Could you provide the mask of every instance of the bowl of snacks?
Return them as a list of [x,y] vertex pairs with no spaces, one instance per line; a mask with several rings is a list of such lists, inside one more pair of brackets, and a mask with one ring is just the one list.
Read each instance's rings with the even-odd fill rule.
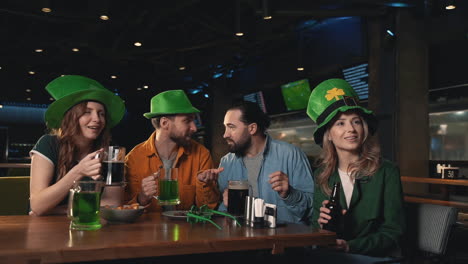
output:
[[101,207],[100,213],[102,218],[111,223],[129,223],[134,222],[137,218],[141,216],[144,211],[144,207],[139,205],[140,204],[136,203],[135,204],[119,206],[108,206],[108,205]]

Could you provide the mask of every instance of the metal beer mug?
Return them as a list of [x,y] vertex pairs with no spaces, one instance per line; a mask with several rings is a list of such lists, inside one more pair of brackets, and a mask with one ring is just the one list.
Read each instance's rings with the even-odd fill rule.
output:
[[101,228],[100,217],[100,206],[102,182],[90,180],[88,181],[75,181],[72,188],[69,193],[68,207],[67,214],[69,219],[71,220],[70,225],[70,230],[95,230]]

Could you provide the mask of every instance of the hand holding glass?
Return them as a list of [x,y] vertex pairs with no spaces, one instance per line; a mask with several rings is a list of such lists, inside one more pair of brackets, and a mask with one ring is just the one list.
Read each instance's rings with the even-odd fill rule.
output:
[[158,201],[160,205],[175,205],[180,204],[179,190],[178,185],[178,168],[173,168],[163,169],[163,168],[157,173],[159,174],[157,178],[158,184],[159,195],[154,197],[159,200]]
[[107,150],[103,153],[102,162],[102,167],[101,174],[106,185],[120,185],[125,182],[124,175],[124,163],[126,150],[124,147],[116,146],[109,146]]

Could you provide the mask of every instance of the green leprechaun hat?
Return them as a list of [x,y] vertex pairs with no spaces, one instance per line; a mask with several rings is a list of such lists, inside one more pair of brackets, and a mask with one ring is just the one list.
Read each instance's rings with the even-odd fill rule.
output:
[[183,90],[170,90],[168,91],[162,92],[156,95],[151,99],[150,112],[145,113],[144,116],[148,119],[150,119],[157,116],[169,114],[182,114],[199,113],[200,111],[192,105],[189,99]]
[[372,111],[365,108],[359,105],[359,97],[352,87],[345,80],[339,79],[329,79],[319,84],[312,90],[307,107],[307,113],[312,120],[318,125],[314,133],[314,139],[317,144],[322,145],[323,139],[323,135],[329,122],[336,116],[338,112],[345,112],[352,109],[359,109],[368,124],[369,131],[372,135],[376,131],[377,127],[377,120]]
[[107,124],[110,128],[113,127],[119,123],[125,114],[125,105],[122,99],[103,86],[98,82],[92,79],[83,76],[75,75],[64,75],[53,80],[48,84],[45,89],[56,101],[50,104],[45,114],[45,119],[46,123],[49,128],[59,128],[62,120],[66,112],[75,105],[83,101],[95,101],[101,103],[105,106],[107,114]]

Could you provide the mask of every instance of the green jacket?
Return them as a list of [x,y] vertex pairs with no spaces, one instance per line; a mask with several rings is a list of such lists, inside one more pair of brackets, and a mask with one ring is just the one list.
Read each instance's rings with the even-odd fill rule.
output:
[[[343,239],[349,243],[350,253],[362,254],[373,256],[387,256],[399,248],[401,238],[405,229],[405,219],[403,205],[403,198],[402,187],[400,178],[399,169],[389,161],[384,161],[376,174],[371,177],[366,177],[356,180],[349,208],[347,207],[343,190],[341,188],[340,203],[343,209],[348,209],[344,217]],[[327,195],[323,193],[319,186],[315,183],[314,200],[314,206],[312,220],[312,224],[319,229],[318,218],[322,201],[330,199]],[[339,174],[336,170],[329,179],[329,185],[331,189],[334,182],[341,182]],[[318,176],[320,171],[313,174]]]

